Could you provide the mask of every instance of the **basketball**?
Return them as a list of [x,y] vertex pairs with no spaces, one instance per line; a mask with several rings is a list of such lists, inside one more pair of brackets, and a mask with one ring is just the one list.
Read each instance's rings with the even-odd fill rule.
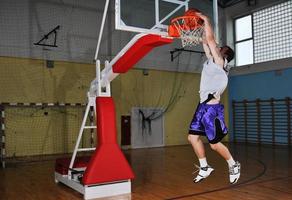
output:
[[185,16],[194,16],[194,18],[189,18],[185,19],[185,23],[191,28],[196,28],[194,27],[202,26],[204,23],[204,21],[196,15],[198,14],[196,13],[200,13],[201,11],[195,8],[191,8],[189,9],[185,12]]

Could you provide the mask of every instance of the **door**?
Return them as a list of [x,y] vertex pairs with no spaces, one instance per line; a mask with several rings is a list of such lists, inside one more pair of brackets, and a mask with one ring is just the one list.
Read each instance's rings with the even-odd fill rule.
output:
[[123,146],[127,146],[131,145],[131,116],[121,116],[121,145]]

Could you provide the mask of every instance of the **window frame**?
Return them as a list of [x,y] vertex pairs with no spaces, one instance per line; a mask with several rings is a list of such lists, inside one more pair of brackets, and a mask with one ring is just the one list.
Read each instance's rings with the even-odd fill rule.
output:
[[[253,24],[254,26],[253,21],[253,12],[250,13],[236,17],[233,20],[233,34],[234,32],[233,36],[234,40],[235,53],[237,53],[237,44],[240,43],[244,42],[249,41],[251,40],[252,42],[253,50],[252,54],[253,53],[252,63],[249,64],[255,64],[255,60],[254,47],[254,29]],[[240,40],[237,41],[236,38],[236,20],[246,17],[248,16],[251,16],[251,37],[249,38],[244,39]],[[235,66],[238,67],[244,66],[246,65],[250,65],[248,64],[242,65],[238,65],[237,62],[236,55],[235,58]]]
[[[255,32],[254,21],[255,17],[254,15],[258,12],[277,6],[281,4],[289,2],[288,3],[288,4],[292,3],[292,0],[283,0],[281,1],[273,2],[261,7],[256,8],[252,10],[248,10],[248,11],[240,15],[233,16],[232,22],[233,26],[232,28],[233,30],[233,41],[235,52],[236,53],[237,52],[237,48],[236,47],[238,43],[246,41],[250,39],[253,43],[253,63],[241,65],[237,65],[237,60],[235,56],[234,62],[234,66],[236,67],[240,67],[253,65],[263,63],[269,62],[273,62],[278,60],[287,59],[292,59],[292,56],[287,55],[283,57],[283,52],[279,52],[280,58],[274,58],[270,59],[268,58],[261,61],[258,60],[259,55],[255,48]],[[236,20],[237,20],[244,17],[249,16],[250,14],[252,22],[251,20],[252,37],[244,40],[236,41]]]

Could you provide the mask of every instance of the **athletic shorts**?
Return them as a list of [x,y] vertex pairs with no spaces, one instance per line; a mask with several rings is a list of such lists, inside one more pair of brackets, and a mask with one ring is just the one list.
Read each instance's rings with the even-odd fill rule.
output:
[[200,103],[197,107],[189,128],[189,134],[196,135],[201,135],[206,136],[210,144],[215,144],[219,142],[227,135],[228,131],[224,119],[224,107],[221,103],[216,104],[212,104]]

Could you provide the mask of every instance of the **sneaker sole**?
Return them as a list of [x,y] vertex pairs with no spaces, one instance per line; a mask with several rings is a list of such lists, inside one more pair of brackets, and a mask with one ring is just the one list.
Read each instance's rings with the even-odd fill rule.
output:
[[230,184],[234,184],[237,183],[240,177],[236,178],[233,182],[230,182]]
[[208,176],[199,180],[200,181],[195,181],[195,180],[194,178],[193,183],[197,183],[201,182],[209,176],[211,175],[214,170],[213,168],[212,170]]

